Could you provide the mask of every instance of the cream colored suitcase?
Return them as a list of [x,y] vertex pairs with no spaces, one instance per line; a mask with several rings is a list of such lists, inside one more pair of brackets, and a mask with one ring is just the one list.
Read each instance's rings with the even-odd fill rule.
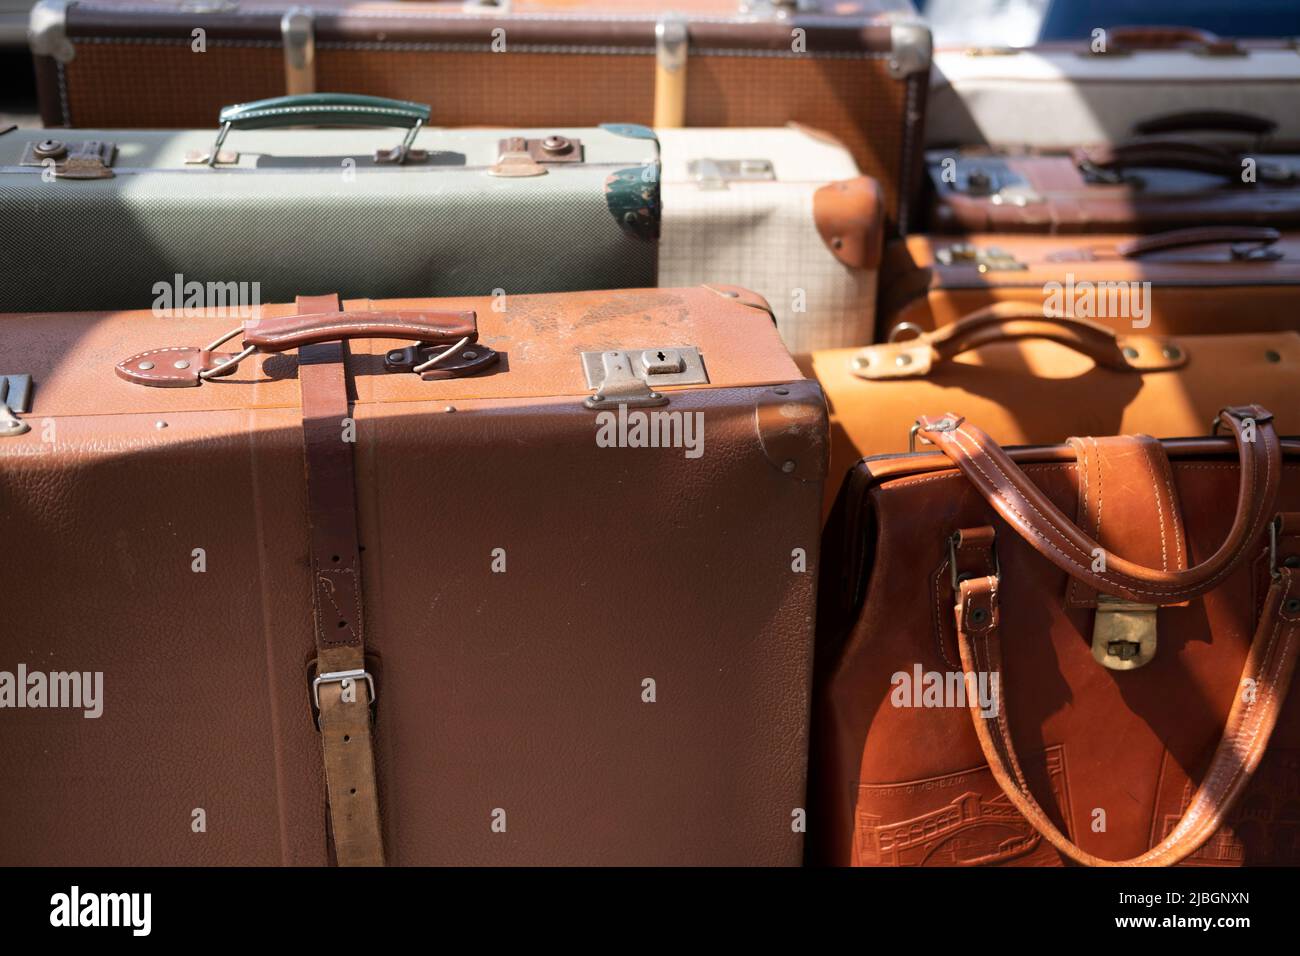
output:
[[1272,123],[1270,132],[1277,140],[1300,140],[1300,110],[1295,109],[1300,87],[1300,51],[1283,40],[1234,41],[1191,30],[1148,28],[1145,34],[1127,42],[1123,30],[1112,30],[1108,53],[1092,53],[1087,43],[1046,43],[1030,48],[941,49],[934,52],[925,141],[931,146],[978,145],[1059,148],[1080,144],[1121,142],[1151,126],[1177,131],[1177,118],[1201,121],[1185,128],[1207,133],[1206,118],[1255,118]]
[[883,207],[877,182],[861,175],[850,153],[834,139],[800,126],[762,129],[658,129],[663,174],[659,285],[666,287],[732,283],[756,290],[770,302],[783,340],[792,353],[867,344],[873,340],[875,299],[883,229]]

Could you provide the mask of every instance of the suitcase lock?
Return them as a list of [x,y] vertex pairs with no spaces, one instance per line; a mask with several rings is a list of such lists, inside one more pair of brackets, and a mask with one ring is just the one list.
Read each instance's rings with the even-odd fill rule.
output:
[[1142,604],[1105,594],[1098,594],[1091,645],[1094,659],[1107,668],[1117,670],[1136,669],[1150,662],[1156,653],[1157,643],[1157,605]]
[[16,413],[23,413],[30,410],[31,376],[26,374],[14,374],[12,375],[0,375],[0,437],[10,437],[23,434],[30,431],[30,425],[17,417]]

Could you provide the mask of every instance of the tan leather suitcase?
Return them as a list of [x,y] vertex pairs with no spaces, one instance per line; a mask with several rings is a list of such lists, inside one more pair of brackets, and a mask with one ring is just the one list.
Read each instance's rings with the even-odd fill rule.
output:
[[[332,0],[301,6],[279,0],[225,0],[197,5],[141,0],[41,0],[32,14],[32,40],[43,116],[47,125],[105,128],[140,127],[201,128],[212,125],[222,105],[291,93],[318,91],[377,95],[431,104],[433,126],[588,126],[620,121],[667,127],[775,127],[793,121],[827,132],[847,145],[864,174],[881,182],[892,226],[906,226],[909,197],[919,182],[925,99],[929,81],[930,34],[907,0],[813,0],[796,4],[791,0],[604,0],[579,6],[565,0],[517,0],[513,3],[389,2],[366,3]],[[205,52],[192,52],[198,29]]]
[[980,310],[951,325],[915,338],[857,349],[824,349],[801,361],[807,374],[821,382],[830,409],[831,453],[824,509],[827,514],[847,473],[862,458],[918,449],[911,428],[922,409],[953,408],[978,421],[995,440],[1004,444],[1054,444],[1074,434],[1148,434],[1162,439],[1208,435],[1218,409],[1256,399],[1274,412],[1279,433],[1300,436],[1300,331],[1218,335],[1118,335],[1097,323],[1060,316],[1048,317],[1032,307],[1006,301]]
[[1279,440],[1267,410],[1253,405],[1223,410],[1220,437],[1161,441],[1146,436],[1073,438],[1066,444],[1005,450],[956,408],[920,415],[921,434],[934,443],[916,454],[870,458],[855,469],[827,532],[819,597],[818,676],[809,840],[815,862],[858,866],[1300,865],[1300,841],[1293,815],[1300,747],[1300,713],[1294,678],[1300,635],[1300,442]]
[[1280,232],[1267,227],[1214,227],[1180,229],[1146,235],[1039,236],[1018,234],[982,234],[965,237],[915,236],[887,245],[881,274],[888,277],[880,302],[877,327],[883,339],[941,327],[995,302],[1018,302],[1095,321],[1120,333],[1167,334],[1201,334],[1300,330],[1295,304],[1300,278],[1300,233]]
[[[13,559],[0,594],[0,767],[0,864],[295,864],[352,863],[443,864],[796,864],[801,862],[813,607],[826,431],[823,395],[790,361],[763,300],[738,288],[694,288],[509,297],[405,300],[345,302],[326,295],[262,309],[252,318],[175,318],[140,312],[0,316],[7,408],[0,419],[0,538]],[[200,350],[231,329],[241,340]]]

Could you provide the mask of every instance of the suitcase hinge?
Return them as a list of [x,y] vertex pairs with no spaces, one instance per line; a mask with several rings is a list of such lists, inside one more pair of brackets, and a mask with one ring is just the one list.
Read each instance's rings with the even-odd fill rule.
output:
[[661,386],[707,384],[709,380],[699,349],[693,345],[657,348],[612,350],[581,353],[581,359],[588,388],[594,389],[594,394],[584,400],[585,407],[593,409],[614,408],[618,406],[641,407],[668,404],[669,398],[657,390]]
[[10,437],[23,434],[30,431],[30,425],[17,417],[17,413],[25,413],[29,411],[32,386],[31,376],[27,374],[0,375],[0,437]]
[[26,144],[20,161],[20,166],[39,167],[52,167],[54,178],[79,180],[113,178],[114,174],[111,168],[116,156],[117,147],[114,143],[105,141],[89,141],[69,143],[53,139],[47,139],[38,142]]
[[387,372],[415,372],[425,381],[469,377],[497,364],[501,355],[481,343],[470,344],[459,342],[448,349],[441,346],[416,345],[390,351],[385,354],[384,367]]
[[1108,669],[1123,670],[1136,669],[1150,662],[1155,655],[1157,644],[1157,605],[1141,604],[1105,594],[1098,594],[1092,639],[1092,652],[1095,659]]

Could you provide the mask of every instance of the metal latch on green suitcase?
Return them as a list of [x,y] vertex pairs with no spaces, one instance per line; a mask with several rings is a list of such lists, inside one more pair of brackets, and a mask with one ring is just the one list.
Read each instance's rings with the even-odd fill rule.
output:
[[588,388],[595,390],[585,401],[586,407],[594,409],[613,408],[618,406],[641,407],[667,404],[668,398],[657,388],[669,385],[707,384],[709,380],[699,349],[693,346],[614,350],[580,353]]
[[115,175],[111,168],[118,150],[114,143],[105,141],[66,142],[50,138],[25,144],[20,162],[21,166],[51,168],[55,178],[79,180],[111,178]]

